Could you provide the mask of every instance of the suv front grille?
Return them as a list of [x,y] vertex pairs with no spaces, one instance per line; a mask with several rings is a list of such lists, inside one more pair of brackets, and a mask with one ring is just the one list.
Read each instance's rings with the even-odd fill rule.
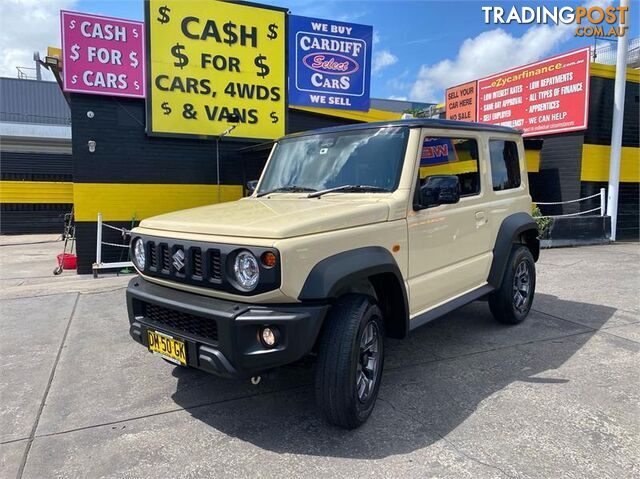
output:
[[167,245],[161,245],[161,270],[166,271],[168,272],[170,268],[170,262],[169,249]]
[[202,253],[200,248],[195,248],[192,253],[193,267],[193,274],[197,276],[202,276],[203,274],[202,263]]
[[[220,250],[216,248],[205,249],[198,246],[193,246],[161,242],[147,241],[147,249],[149,261],[148,271],[152,276],[197,284],[202,283],[206,285],[220,284],[222,280],[222,263]],[[173,263],[173,256],[178,250],[182,250],[185,256],[183,268],[178,271]]]
[[218,333],[217,324],[215,320],[210,319],[161,307],[153,304],[147,303],[145,309],[145,319],[150,323],[173,332],[186,334],[199,337],[206,340],[218,341]]
[[217,280],[221,279],[222,275],[221,261],[220,250],[210,250],[211,264],[211,278]]
[[149,263],[150,267],[155,268],[157,265],[157,253],[155,245],[155,243],[151,242],[148,243],[149,255]]
[[249,250],[258,258],[267,251],[274,253],[279,257],[278,251],[270,247],[246,247],[237,245],[221,243],[213,243],[139,235],[131,238],[133,242],[140,237],[144,242],[147,261],[141,273],[147,276],[177,283],[188,284],[193,286],[215,290],[221,290],[229,293],[249,296],[273,290],[280,286],[280,264],[278,260],[275,267],[267,268],[260,265],[260,282],[254,290],[248,292],[240,289],[235,285],[235,277],[229,266],[233,262],[238,251],[245,249]]

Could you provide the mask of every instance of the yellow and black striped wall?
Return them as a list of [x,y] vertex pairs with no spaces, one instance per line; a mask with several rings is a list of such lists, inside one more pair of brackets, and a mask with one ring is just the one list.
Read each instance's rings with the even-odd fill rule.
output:
[[[607,187],[609,174],[610,148],[615,75],[615,66],[591,63],[588,128],[584,131],[530,138],[525,141],[529,163],[531,194],[534,201],[551,202],[572,200],[594,194]],[[617,235],[619,239],[637,239],[639,234],[639,190],[640,174],[639,123],[639,100],[640,70],[627,69],[626,81],[625,109],[624,116]],[[600,205],[599,197],[588,201],[560,206],[541,206],[543,213],[552,215],[574,213],[595,208]],[[540,143],[539,151],[529,150],[527,145]]]
[[12,148],[11,142],[4,141],[0,153],[0,233],[7,234],[63,233],[64,216],[71,211],[73,200],[72,166],[71,147],[67,153],[64,147],[55,147],[53,152],[45,147],[32,147],[22,144]]
[[[142,219],[165,212],[214,203],[218,200],[214,141],[148,137],[145,132],[145,105],[143,100],[73,94],[71,100],[73,164],[73,198],[76,228],[79,273],[89,273],[95,259],[97,216],[100,212],[104,222],[117,227],[130,228]],[[238,150],[250,144],[221,141],[220,146],[220,200],[227,201],[239,198],[243,195],[243,170]],[[107,262],[127,260],[128,250],[104,246],[103,261]],[[121,243],[122,239],[117,231],[103,228],[103,238],[105,242]],[[90,152],[89,141],[95,142],[95,152]]]
[[[144,218],[163,213],[218,202],[216,167],[216,145],[214,140],[150,137],[145,134],[145,105],[143,100],[73,94],[71,98],[73,165],[73,180],[72,191],[75,214],[79,273],[89,273],[95,260],[97,216],[100,211],[104,222],[117,227],[129,228]],[[267,147],[261,148],[259,143],[224,139],[219,143],[220,159],[220,201],[236,200],[243,195],[246,182],[259,176],[269,151]],[[311,109],[289,109],[288,131],[292,132],[367,120],[398,118],[400,114],[373,110],[366,114],[346,113],[341,118],[328,116],[331,110]],[[104,246],[102,258],[104,262],[127,260],[128,250]],[[103,241],[119,243],[123,241],[119,232],[103,228]],[[89,141],[95,141],[95,152],[89,150]]]
[[[585,134],[582,149],[582,159],[580,171],[581,189],[581,197],[591,195],[608,186],[615,74],[615,66],[592,64],[589,126]],[[625,101],[620,172],[619,203],[618,214],[617,237],[621,239],[639,239],[640,194],[640,70],[628,68],[626,78]],[[583,209],[590,209],[598,205],[584,205]]]

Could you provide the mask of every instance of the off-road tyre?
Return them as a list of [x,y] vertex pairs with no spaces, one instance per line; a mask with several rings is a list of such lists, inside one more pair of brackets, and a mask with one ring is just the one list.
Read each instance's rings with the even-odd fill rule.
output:
[[[373,297],[360,294],[348,294],[338,299],[327,315],[319,343],[315,374],[315,393],[317,405],[329,423],[348,429],[354,429],[364,424],[371,414],[375,404],[380,384],[384,360],[384,322],[382,312]],[[375,344],[375,353],[372,346],[363,350],[363,343]]]
[[515,244],[512,249],[500,288],[489,295],[489,307],[495,319],[499,322],[506,324],[519,324],[529,315],[535,292],[536,279],[535,262],[529,249],[525,245]]

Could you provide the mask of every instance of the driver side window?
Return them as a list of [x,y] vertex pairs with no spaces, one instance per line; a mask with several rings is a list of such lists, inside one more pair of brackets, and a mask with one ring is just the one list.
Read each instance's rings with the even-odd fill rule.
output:
[[[477,140],[470,138],[441,137],[425,137],[422,144],[419,173],[416,198],[415,202],[419,209],[442,204],[449,193],[456,194],[456,188],[459,197],[472,196],[480,193],[480,179],[478,157],[478,145]],[[441,193],[445,187],[447,195]],[[454,181],[457,176],[457,182]]]

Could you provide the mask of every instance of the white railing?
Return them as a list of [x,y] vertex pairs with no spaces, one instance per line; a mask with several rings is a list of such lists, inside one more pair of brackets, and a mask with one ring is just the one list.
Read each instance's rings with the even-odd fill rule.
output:
[[104,269],[124,268],[133,267],[133,263],[129,261],[106,263],[102,263],[102,247],[105,246],[123,248],[129,248],[129,244],[122,244],[106,242],[102,240],[102,231],[103,227],[122,232],[123,240],[131,232],[124,228],[120,228],[104,223],[102,219],[102,214],[98,212],[97,223],[96,254],[96,261],[92,267],[94,277],[97,277],[99,270]]
[[601,188],[599,193],[578,199],[558,202],[533,202],[537,205],[561,205],[581,202],[600,196],[600,206],[592,209],[578,212],[560,215],[541,215],[535,217],[548,218],[568,217],[584,215],[598,211],[599,211],[600,216],[605,216],[606,208],[606,192],[605,188]]

